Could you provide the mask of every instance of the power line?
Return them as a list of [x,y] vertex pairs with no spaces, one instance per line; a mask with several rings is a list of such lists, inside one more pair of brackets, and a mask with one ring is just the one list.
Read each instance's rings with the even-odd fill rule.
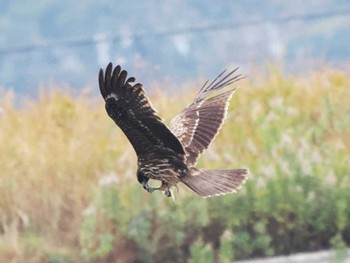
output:
[[133,39],[140,40],[150,38],[162,38],[186,34],[196,34],[202,32],[223,31],[239,29],[251,26],[259,26],[263,24],[285,24],[296,21],[308,21],[324,19],[335,17],[348,16],[350,15],[350,10],[335,10],[331,12],[319,13],[299,15],[295,15],[280,17],[273,19],[266,20],[260,19],[245,21],[218,23],[208,25],[188,27],[156,32],[135,33],[127,36],[119,34],[120,35],[109,35],[86,38],[51,41],[44,42],[13,47],[4,47],[0,48],[0,55],[7,55],[40,51],[44,49],[49,49],[61,47],[68,47],[70,48],[82,46],[94,45],[98,43],[118,41],[125,39]]

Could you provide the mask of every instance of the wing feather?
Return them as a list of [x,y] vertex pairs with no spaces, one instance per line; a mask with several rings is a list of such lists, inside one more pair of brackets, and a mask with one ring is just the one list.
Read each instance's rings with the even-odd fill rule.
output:
[[105,76],[101,68],[99,75],[99,83],[101,94],[106,103],[106,110],[108,114],[121,129],[127,137],[138,155],[145,154],[149,148],[155,145],[162,146],[172,149],[176,153],[181,154],[185,153],[181,143],[162,122],[161,118],[157,116],[155,111],[145,93],[140,83],[132,84],[135,80],[134,76],[127,79],[127,72],[119,66],[115,67],[112,74],[112,62],[107,66]]
[[212,96],[214,92],[221,92],[218,90],[222,89],[235,82],[242,79],[241,75],[237,75],[233,74],[238,70],[236,69],[227,73],[224,71],[217,76],[212,82],[207,81],[200,90],[191,104],[185,108],[182,112],[173,119],[170,124],[170,129],[180,141],[185,148],[187,165],[192,166],[196,164],[198,158],[211,143],[218,133],[225,119],[229,102],[235,90],[234,88],[216,95]]

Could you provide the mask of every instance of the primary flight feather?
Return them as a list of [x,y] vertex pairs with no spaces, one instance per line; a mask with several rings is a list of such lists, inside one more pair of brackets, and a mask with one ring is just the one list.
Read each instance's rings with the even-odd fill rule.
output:
[[[101,94],[105,101],[105,107],[108,114],[126,135],[136,152],[138,160],[137,178],[143,188],[149,192],[160,190],[170,197],[172,195],[171,188],[182,182],[199,195],[203,197],[207,197],[235,192],[245,181],[249,172],[245,169],[227,169],[223,170],[201,169],[195,167],[198,158],[210,144],[218,133],[225,119],[229,102],[235,89],[231,89],[223,92],[222,89],[239,80],[241,75],[234,75],[237,69],[228,73],[224,71],[211,83],[206,82],[200,90],[192,103],[184,109],[171,121],[169,129],[156,114],[140,83],[134,84],[135,77],[127,78],[127,72],[118,65],[112,70],[113,66],[110,62],[105,72],[101,69],[99,75],[99,85]],[[162,185],[157,188],[150,187],[148,183],[149,179],[160,180]]]

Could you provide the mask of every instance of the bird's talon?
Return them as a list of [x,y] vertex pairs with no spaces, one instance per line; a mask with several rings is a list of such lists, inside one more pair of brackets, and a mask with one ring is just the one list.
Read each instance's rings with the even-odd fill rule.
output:
[[153,189],[146,183],[144,185],[143,183],[143,188],[147,191],[151,193],[152,192],[155,190]]
[[154,192],[155,189],[150,187],[146,188],[146,190],[150,193]]
[[167,190],[166,188],[164,192],[167,197],[171,197],[171,192],[169,188],[167,188]]
[[143,186],[144,189],[150,193],[154,192],[155,190],[159,190],[159,188],[155,188],[151,187],[146,183],[144,183]]

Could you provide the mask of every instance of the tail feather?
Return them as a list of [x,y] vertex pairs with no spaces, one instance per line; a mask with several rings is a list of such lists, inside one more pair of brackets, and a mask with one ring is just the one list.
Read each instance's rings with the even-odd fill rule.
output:
[[195,192],[202,197],[208,197],[228,194],[229,193],[236,192],[247,179],[248,170],[246,169],[219,170],[204,169],[193,169],[192,174],[181,178],[182,182]]

